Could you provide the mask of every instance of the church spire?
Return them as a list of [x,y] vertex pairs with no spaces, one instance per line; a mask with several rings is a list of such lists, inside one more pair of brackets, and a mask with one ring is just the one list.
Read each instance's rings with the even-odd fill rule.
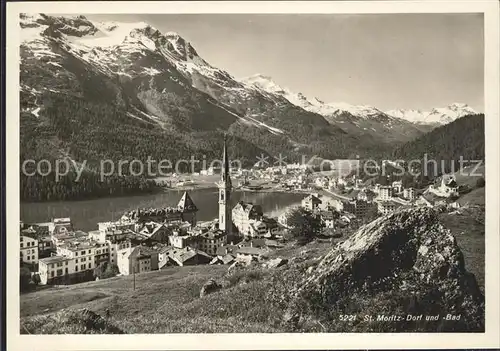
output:
[[228,156],[226,142],[227,144],[227,133],[224,133],[223,153],[222,164],[221,177],[221,181],[226,184],[227,187],[231,187],[230,170],[230,162]]
[[226,140],[227,138],[225,133],[224,136],[224,142],[222,159],[221,180],[218,184],[219,190],[219,229],[225,231],[227,235],[232,235],[232,221],[231,204],[230,200],[231,196],[232,185],[231,185],[229,161],[227,150]]

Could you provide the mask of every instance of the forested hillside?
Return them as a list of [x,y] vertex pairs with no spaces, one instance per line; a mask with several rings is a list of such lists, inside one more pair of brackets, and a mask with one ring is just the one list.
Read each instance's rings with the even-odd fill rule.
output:
[[485,156],[484,114],[478,114],[476,115],[469,115],[458,119],[446,125],[437,128],[426,134],[395,149],[391,156],[394,159],[402,159],[406,160],[417,159],[422,159],[425,153],[429,159],[451,161],[458,161],[462,156],[464,160],[484,160]]

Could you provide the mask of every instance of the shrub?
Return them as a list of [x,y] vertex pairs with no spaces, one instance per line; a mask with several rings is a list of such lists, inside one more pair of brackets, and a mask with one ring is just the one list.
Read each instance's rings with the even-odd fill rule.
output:
[[112,264],[108,264],[106,268],[101,277],[103,279],[113,277],[119,274],[119,270],[117,265]]
[[479,178],[476,182],[476,187],[480,188],[485,187],[485,179],[483,177]]
[[291,213],[289,217],[288,222],[291,227],[290,232],[297,240],[299,244],[308,242],[321,233],[323,226],[323,224],[320,217],[315,215],[309,211],[300,208],[295,210]]

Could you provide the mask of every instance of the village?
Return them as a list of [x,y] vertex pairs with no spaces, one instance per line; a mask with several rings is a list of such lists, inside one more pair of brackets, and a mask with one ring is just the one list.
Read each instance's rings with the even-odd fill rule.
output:
[[[428,186],[425,190],[404,188],[401,181],[395,181],[390,185],[366,185],[355,176],[341,177],[316,176],[306,167],[270,168],[263,171],[254,172],[252,178],[258,176],[270,180],[276,187],[300,190],[306,193],[300,204],[286,209],[275,218],[264,215],[261,205],[240,201],[231,207],[231,192],[238,187],[259,190],[258,186],[249,186],[248,175],[234,188],[232,184],[231,175],[226,145],[224,143],[223,164],[218,184],[218,218],[212,221],[201,222],[197,221],[198,208],[186,190],[175,207],[136,209],[123,214],[119,220],[97,223],[96,230],[85,232],[74,228],[71,218],[55,218],[46,223],[21,223],[20,253],[21,264],[31,271],[32,282],[43,285],[71,284],[121,275],[139,274],[172,266],[182,266],[204,264],[247,265],[255,261],[265,261],[271,251],[286,246],[288,231],[294,226],[290,222],[291,214],[299,208],[312,214],[320,221],[324,234],[328,237],[341,237],[345,228],[355,227],[392,212],[401,207],[416,206],[439,206],[453,211],[460,206],[453,199],[458,195],[459,187],[453,176],[442,176],[440,184]],[[277,173],[282,175],[291,174],[284,182]]]

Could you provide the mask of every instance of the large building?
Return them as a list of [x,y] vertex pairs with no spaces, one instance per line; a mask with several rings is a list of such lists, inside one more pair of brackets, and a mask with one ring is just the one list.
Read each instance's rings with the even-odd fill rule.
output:
[[393,193],[393,189],[392,186],[381,186],[379,189],[379,199],[383,201],[387,201],[391,199]]
[[22,262],[29,264],[36,265],[38,262],[38,240],[27,236],[20,236],[20,258]]
[[398,206],[397,203],[396,203],[392,201],[382,201],[378,202],[378,212],[382,214],[383,215],[385,215],[395,211],[396,210]]
[[49,223],[48,230],[49,230],[49,234],[52,235],[60,234],[73,231],[73,226],[70,218],[55,218]]
[[75,266],[74,259],[68,257],[62,256],[53,256],[45,258],[39,260],[39,268],[38,273],[40,277],[40,283],[44,285],[47,284],[58,284],[67,283],[69,280],[71,275],[75,274]]
[[121,221],[126,223],[131,222],[135,224],[133,230],[139,230],[144,223],[153,222],[168,224],[174,223],[187,222],[191,223],[192,226],[196,225],[196,214],[198,209],[187,192],[185,192],[175,207],[140,209],[133,210],[123,215]]
[[109,262],[110,257],[108,245],[105,243],[99,243],[89,240],[83,240],[73,239],[60,244],[57,248],[57,255],[45,258],[39,259],[39,273],[41,280],[41,284],[68,284],[91,280],[94,278],[94,269],[101,264],[105,262]]
[[310,211],[314,211],[318,210],[320,205],[322,204],[322,200],[319,197],[312,194],[302,200],[301,204],[303,208]]
[[[75,271],[76,272],[94,269],[100,263],[104,261],[109,261],[109,248],[107,244],[88,240],[75,240],[73,241],[68,241],[62,244],[57,247],[57,255],[74,259]],[[105,258],[103,260],[103,254]]]
[[251,223],[254,221],[260,221],[263,216],[263,212],[261,206],[252,204],[252,203],[240,201],[236,205],[232,210],[232,219],[235,226],[242,235],[246,235],[250,230]]
[[225,245],[227,242],[227,235],[224,231],[220,230],[213,231],[209,231],[202,233],[198,234],[197,247],[198,249],[210,255],[216,255],[217,247]]
[[120,273],[124,275],[129,275],[135,273],[142,273],[147,272],[158,269],[158,252],[155,250],[148,247],[142,246],[137,246],[135,247],[131,247],[118,251],[117,255],[118,263],[117,265]]

